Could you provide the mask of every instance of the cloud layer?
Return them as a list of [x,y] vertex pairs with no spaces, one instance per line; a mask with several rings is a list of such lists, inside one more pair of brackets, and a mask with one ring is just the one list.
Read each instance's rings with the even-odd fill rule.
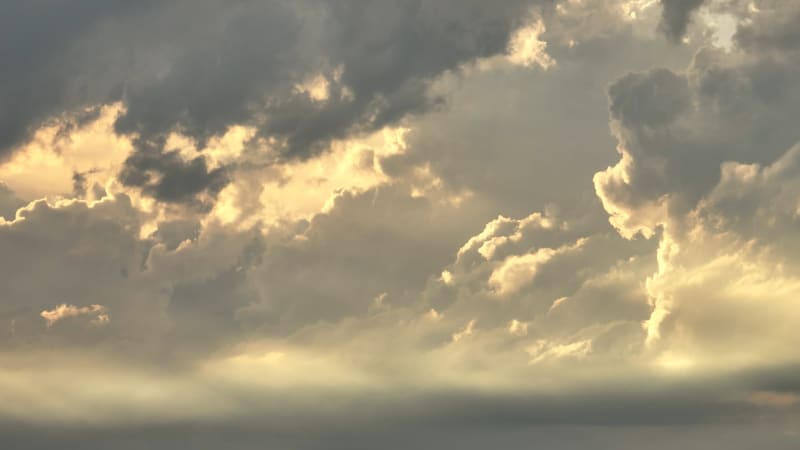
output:
[[[800,133],[794,123],[800,111],[800,41],[792,21],[800,12],[795,2],[589,0],[485,2],[478,1],[174,2],[5,2],[0,13],[0,205],[0,443],[17,448],[254,448],[268,445],[284,448],[528,448],[532,442],[552,448],[753,448],[796,448],[800,406],[797,341]],[[724,23],[736,24],[731,39],[723,36]]]

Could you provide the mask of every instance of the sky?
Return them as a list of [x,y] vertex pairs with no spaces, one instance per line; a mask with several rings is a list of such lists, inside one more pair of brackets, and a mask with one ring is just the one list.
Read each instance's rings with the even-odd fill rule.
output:
[[800,137],[800,2],[793,0],[234,0],[5,0],[0,3],[0,447],[23,450],[400,449],[800,449]]

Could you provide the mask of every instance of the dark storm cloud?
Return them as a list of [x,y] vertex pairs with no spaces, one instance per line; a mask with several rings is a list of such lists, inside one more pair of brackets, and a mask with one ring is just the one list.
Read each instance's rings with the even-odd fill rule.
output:
[[96,85],[81,66],[85,61],[75,58],[75,45],[87,31],[102,22],[122,17],[139,9],[147,9],[149,2],[127,2],[123,0],[83,0],[76,2],[57,1],[5,1],[0,4],[0,118],[0,159],[7,155],[12,148],[26,140],[34,129],[48,119],[65,112],[70,112],[86,105],[113,99],[112,92],[104,90],[104,86]]
[[124,168],[119,175],[120,181],[125,185],[138,187],[146,194],[166,202],[179,203],[191,203],[203,209],[209,208],[208,202],[197,199],[198,195],[205,192],[213,197],[229,183],[228,174],[225,168],[209,169],[205,157],[197,156],[188,161],[184,160],[179,154],[178,150],[170,150],[162,151],[160,147],[140,144],[138,150],[132,154],[126,159]]
[[661,0],[662,9],[663,7],[660,27],[669,39],[678,42],[684,37],[693,15],[703,4],[706,0]]
[[[442,102],[428,93],[428,84],[434,77],[472,59],[504,51],[510,33],[525,19],[529,7],[552,0],[516,0],[496,5],[481,2],[410,0],[399,2],[348,1],[338,2],[244,1],[233,3],[212,0],[194,1],[175,0],[154,5],[124,2],[31,2],[18,0],[3,3],[2,86],[0,90],[0,152],[6,154],[30,136],[31,132],[47,120],[85,107],[122,99],[126,109],[114,124],[117,133],[134,135],[142,145],[127,162],[121,180],[163,201],[184,202],[204,191],[213,197],[221,178],[198,160],[180,164],[162,144],[165,135],[176,130],[193,138],[201,149],[210,137],[221,135],[231,124],[255,125],[262,137],[272,138],[282,155],[289,158],[307,158],[322,150],[329,140],[378,128]],[[295,85],[319,73],[327,77],[329,96],[321,101],[296,90]],[[144,180],[143,171],[156,172],[164,181],[156,184]]]

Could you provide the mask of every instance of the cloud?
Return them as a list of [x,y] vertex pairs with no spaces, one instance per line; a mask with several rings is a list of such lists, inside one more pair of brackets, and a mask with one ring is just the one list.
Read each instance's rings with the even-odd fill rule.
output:
[[[85,52],[93,49],[78,50],[88,30],[124,17],[137,8],[123,1],[103,1],[85,0],[71,6],[63,3],[45,4],[20,1],[4,2],[1,13],[2,43],[0,50],[5,68],[1,75],[0,102],[2,109],[0,116],[0,154],[5,159],[13,148],[25,142],[40,125],[55,117],[77,113],[83,107],[114,100],[119,97],[122,79],[115,80],[91,77]],[[150,4],[142,3],[137,7],[147,9]]]
[[374,425],[366,430],[338,429],[310,433],[306,432],[302,438],[294,438],[285,434],[263,429],[263,424],[244,428],[236,424],[197,427],[184,425],[125,428],[104,431],[94,430],[63,432],[56,438],[41,429],[16,426],[2,431],[17,445],[30,450],[48,449],[58,444],[91,450],[100,449],[123,442],[132,448],[172,449],[187,445],[200,450],[209,450],[222,447],[238,450],[245,450],[264,445],[315,450],[345,450],[351,448],[383,448],[389,450],[401,449],[408,445],[422,447],[431,446],[477,450],[499,444],[510,450],[524,450],[534,442],[559,450],[567,450],[590,445],[599,450],[646,447],[655,450],[670,450],[676,447],[690,447],[698,444],[710,449],[746,449],[762,445],[774,450],[791,450],[797,446],[797,438],[778,425],[763,425],[751,428],[716,425],[698,429],[684,426],[641,426],[623,427],[584,426],[580,427],[550,426],[529,427],[523,430],[510,430],[506,427],[477,426],[472,423],[470,427],[431,426],[426,424]]
[[129,139],[117,136],[113,133],[113,124],[120,112],[121,105],[117,103],[96,110],[82,122],[76,122],[68,118],[54,120],[36,130],[29,141],[20,147],[0,167],[0,179],[4,180],[21,198],[27,201],[47,197],[52,199],[75,194],[75,173],[85,179],[82,187],[86,189],[85,194],[93,198],[101,198],[102,195],[94,196],[97,185],[102,189],[109,180],[115,177],[126,157],[133,147]]
[[[665,257],[660,271],[651,280],[648,288],[656,299],[653,317],[654,332],[658,337],[666,332],[672,342],[688,351],[711,352],[723,346],[736,345],[737,350],[730,349],[726,357],[702,356],[708,360],[719,359],[726,360],[736,354],[743,359],[753,358],[760,348],[770,347],[772,360],[791,359],[793,351],[780,343],[794,333],[791,326],[800,275],[792,256],[797,249],[797,240],[792,230],[797,225],[795,200],[786,200],[797,195],[797,184],[793,181],[797,168],[798,150],[796,146],[768,167],[729,162],[723,165],[720,183],[700,203],[687,224],[692,230],[688,233],[677,233],[669,235],[673,249]],[[713,313],[713,321],[702,317]],[[705,301],[692,300],[701,296]],[[729,334],[735,328],[736,336]]]
[[241,312],[242,320],[273,324],[274,330],[264,330],[273,333],[279,329],[283,333],[321,321],[336,321],[366,313],[377,295],[383,297],[382,306],[401,307],[418,302],[413,293],[424,287],[431,275],[437,273],[451,259],[453,250],[471,231],[473,221],[485,213],[479,208],[458,207],[432,193],[428,197],[414,196],[410,187],[402,184],[381,184],[364,191],[344,191],[336,195],[327,211],[298,222],[294,231],[286,235],[279,231],[268,235],[263,262],[250,276],[260,295],[260,301]]
[[[332,323],[369,312],[374,297],[382,294],[386,305],[401,308],[419,300],[411,294],[425,286],[429,277],[447,263],[454,248],[467,236],[478,210],[455,208],[446,197],[414,197],[410,186],[385,184],[363,191],[341,191],[327,210],[305,219],[283,221],[262,229],[258,225],[248,228],[230,227],[212,219],[201,222],[190,217],[157,220],[155,229],[150,226],[154,214],[164,214],[161,210],[145,212],[125,194],[109,195],[98,201],[77,200],[37,201],[19,210],[16,220],[0,225],[0,247],[6,255],[20,255],[2,262],[5,297],[2,307],[5,328],[15,335],[4,343],[13,349],[24,343],[37,346],[50,340],[69,349],[89,344],[102,352],[122,348],[152,362],[162,358],[199,359],[243,339],[266,337],[284,338],[318,322]],[[101,305],[114,315],[101,334],[83,335],[46,334],[40,316],[53,325],[68,316],[104,313],[82,305]],[[462,217],[464,225],[461,231],[437,214],[449,210],[451,218]],[[419,224],[412,232],[404,224],[413,222]],[[35,272],[39,282],[22,274]],[[70,283],[76,279],[93,280],[86,283]],[[65,303],[54,310],[53,301]]]
[[[142,262],[151,243],[139,239],[138,234],[143,217],[126,196],[104,198],[91,204],[81,201],[66,201],[50,204],[43,200],[34,202],[18,210],[14,221],[0,224],[0,248],[5,256],[0,263],[4,291],[1,311],[3,335],[2,346],[6,349],[29,345],[80,346],[88,343],[101,344],[116,336],[125,335],[143,337],[159,326],[157,310],[161,296],[152,287],[136,286],[131,282],[140,276]],[[94,330],[80,325],[84,318],[105,325]]]
[[[647,324],[649,344],[675,346],[708,363],[730,364],[734,363],[714,353],[734,329],[743,339],[736,353],[745,360],[771,341],[774,336],[792,332],[783,328],[793,298],[797,277],[794,267],[785,251],[796,245],[788,230],[795,219],[790,199],[796,190],[789,174],[795,172],[796,146],[800,136],[787,118],[796,115],[798,87],[795,76],[799,68],[793,51],[777,45],[768,50],[752,44],[764,20],[775,20],[775,16],[754,13],[754,19],[741,23],[737,36],[752,36],[740,42],[736,52],[727,52],[713,48],[702,48],[684,72],[657,70],[624,76],[610,88],[612,129],[619,142],[620,162],[595,176],[595,186],[613,225],[627,238],[639,233],[659,239],[659,269],[646,282],[653,310]],[[775,350],[773,358],[789,357],[785,350]],[[790,15],[795,7],[784,3],[782,11]],[[759,329],[768,322],[774,334]],[[763,266],[776,268],[765,273]],[[705,313],[714,320],[701,319]]]
[[746,17],[750,20],[741,24],[738,28],[734,38],[738,44],[744,48],[760,51],[774,51],[794,53],[800,44],[800,34],[793,25],[800,14],[800,9],[796,3],[784,0],[779,0],[774,2],[760,2],[757,6],[753,5]]
[[630,74],[617,81],[609,89],[611,117],[625,124],[633,124],[644,127],[655,127],[669,124],[690,106],[690,95],[687,81],[667,69],[657,69],[645,74]]
[[[798,137],[787,119],[795,113],[797,90],[792,81],[798,68],[793,60],[761,59],[760,55],[746,53],[726,54],[719,50],[706,48],[697,54],[691,67],[684,73],[668,73],[663,70],[627,76],[611,87],[612,127],[618,139],[621,158],[617,165],[595,175],[595,187],[614,224],[625,233],[644,232],[650,234],[656,227],[689,212],[720,181],[720,166],[727,161],[746,163],[771,163],[796,142]],[[642,88],[648,93],[637,98],[638,103],[630,104],[626,99]]]
[[567,252],[580,248],[584,242],[580,240],[571,245],[554,249],[546,248],[540,249],[533,253],[512,256],[506,259],[491,275],[489,279],[489,283],[496,291],[498,295],[502,295],[518,290],[535,278],[539,266],[544,265],[554,257]]
[[45,310],[40,313],[40,316],[45,319],[48,327],[52,327],[57,323],[63,320],[75,317],[84,316],[94,317],[89,321],[94,325],[103,325],[109,322],[110,319],[106,309],[103,305],[91,305],[83,307],[78,307],[74,305],[61,304],[51,310]]
[[[477,62],[466,77],[444,76],[434,87],[448,99],[447,107],[408,119],[405,152],[381,157],[381,165],[388,176],[404,178],[421,169],[429,170],[451,189],[472,192],[474,201],[485,199],[495,208],[485,221],[499,215],[518,217],[555,205],[563,211],[597,208],[597,199],[590,181],[593,173],[615,161],[614,142],[607,125],[608,109],[607,85],[615,81],[621,73],[655,65],[665,65],[676,70],[684,67],[695,50],[689,46],[674,46],[652,33],[656,23],[649,19],[633,22],[624,19],[618,4],[594,1],[565,3],[543,19],[547,29],[539,38],[547,43],[547,53],[559,64],[549,69],[496,64],[486,67]],[[598,209],[599,221],[604,213]]]
[[[708,4],[709,14],[730,14],[738,28],[730,48],[718,48],[704,11],[688,33],[686,29],[702,2],[661,2],[664,10],[630,1],[513,2],[489,7],[485,2],[239,2],[177,1],[131,5],[78,3],[77,10],[10,4],[21,24],[55,14],[52,33],[20,41],[29,60],[0,43],[2,55],[25,66],[8,79],[21,93],[0,87],[0,102],[27,108],[14,118],[0,178],[0,283],[0,445],[22,448],[180,447],[391,448],[396,447],[523,448],[533,442],[552,448],[613,447],[795,448],[798,411],[796,305],[800,287],[798,204],[800,69],[789,20],[798,11],[793,2]],[[654,32],[658,21],[674,41],[690,35],[686,45],[675,45]],[[29,37],[20,25],[0,32]]]
[[197,156],[188,161],[182,159],[176,150],[164,152],[156,148],[148,146],[146,150],[140,146],[139,150],[127,158],[124,167],[119,176],[121,183],[126,186],[141,188],[143,193],[168,203],[187,203],[196,201],[202,207],[208,207],[206,202],[197,199],[198,194],[206,194],[213,199],[226,186],[229,181],[226,171],[222,168],[209,169],[206,160],[203,156]]
[[9,221],[13,220],[17,209],[24,204],[5,183],[0,183],[0,218]]
[[660,0],[662,7],[662,16],[660,26],[662,30],[668,38],[678,43],[685,35],[693,14],[697,10],[705,3],[705,0]]
[[[72,116],[81,109],[121,101],[124,109],[114,124],[116,133],[133,136],[137,151],[127,160],[121,179],[127,185],[144,188],[147,194],[164,201],[188,201],[200,192],[214,197],[220,182],[218,175],[204,167],[202,155],[185,164],[177,164],[164,138],[177,131],[195,141],[199,149],[237,124],[256,127],[261,144],[281,158],[307,158],[322,152],[331,140],[380,129],[409,115],[427,110],[443,101],[429,94],[429,83],[439,75],[472,60],[504,52],[511,36],[531,8],[548,1],[512,1],[491,9],[482,2],[454,2],[405,1],[394,4],[349,2],[241,2],[234,5],[213,0],[198,3],[180,0],[132,5],[85,0],[76,5],[47,7],[19,1],[4,5],[4,42],[15,42],[3,52],[6,66],[15,68],[4,73],[2,133],[0,148],[6,156],[51,119]],[[326,97],[295,89],[312,76],[326,86]],[[148,170],[166,181],[153,185],[142,180]],[[34,26],[44,31],[34,39],[29,32]],[[173,186],[185,184],[189,187],[178,193]]]
[[548,69],[557,63],[546,53],[547,43],[541,40],[540,36],[544,33],[545,29],[544,23],[540,20],[533,24],[519,29],[511,36],[509,44],[509,59],[512,63],[524,66],[529,67],[535,64],[544,69]]
[[[487,224],[483,231],[469,239],[459,250],[454,262],[447,266],[441,278],[428,286],[424,298],[443,318],[443,324],[450,324],[462,335],[464,322],[474,323],[470,329],[482,342],[500,340],[529,356],[521,359],[529,364],[548,364],[580,354],[601,360],[628,353],[628,357],[640,352],[644,336],[641,324],[648,316],[647,297],[641,282],[654,267],[654,247],[644,241],[624,243],[623,239],[593,222],[585,222],[578,218],[564,220],[552,214],[536,213],[518,220],[501,217]],[[480,345],[472,340],[474,358]]]

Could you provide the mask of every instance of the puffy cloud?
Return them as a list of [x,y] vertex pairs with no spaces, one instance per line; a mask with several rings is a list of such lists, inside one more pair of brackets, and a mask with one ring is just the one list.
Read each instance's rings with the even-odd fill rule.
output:
[[[658,348],[669,348],[693,364],[763,364],[756,355],[765,347],[773,348],[771,359],[792,363],[791,351],[780,346],[781,339],[789,339],[797,272],[789,254],[797,246],[791,230],[796,217],[796,187],[792,179],[800,136],[789,118],[797,114],[797,53],[771,39],[759,40],[765,22],[774,23],[777,13],[751,12],[753,17],[742,21],[736,35],[737,48],[731,52],[710,48],[701,49],[683,73],[660,69],[624,76],[609,89],[613,130],[619,141],[620,162],[595,176],[595,186],[614,226],[625,236],[656,236],[659,241],[658,269],[647,281],[647,291],[653,309],[647,322],[648,342]],[[792,4],[774,4],[785,15],[792,15],[796,8]],[[791,32],[779,26],[768,31],[790,37]]]
[[51,310],[41,311],[40,316],[46,320],[48,328],[59,322],[72,317],[87,316],[92,317],[90,322],[95,325],[102,325],[108,322],[110,319],[106,309],[103,305],[93,305],[82,307],[78,307],[74,305],[62,304]]
[[514,32],[510,39],[509,46],[509,59],[512,63],[528,67],[535,64],[545,69],[552,67],[556,63],[546,52],[547,43],[541,40],[541,36],[545,30],[544,23],[540,20],[531,25],[521,28]]
[[[383,184],[362,192],[340,191],[328,209],[310,218],[277,223],[265,228],[242,229],[211,220],[175,219],[158,221],[155,230],[147,232],[153,214],[140,210],[124,193],[94,201],[77,200],[37,201],[19,210],[14,221],[0,224],[0,247],[5,255],[20,255],[4,261],[4,285],[3,320],[11,338],[3,343],[11,348],[51,341],[69,348],[87,346],[103,351],[123,347],[146,358],[199,358],[246,338],[285,337],[316,323],[337,321],[367,313],[377,295],[383,298],[384,307],[404,307],[416,301],[413,293],[422,289],[430,276],[445,265],[460,242],[469,235],[474,218],[486,214],[479,209],[455,207],[445,196],[416,197],[408,185]],[[37,318],[44,317],[51,326],[68,317],[87,316],[105,322],[100,313],[113,318],[101,332],[88,335],[79,330],[48,332]],[[462,230],[437,215],[444,211],[463,222]],[[91,283],[72,283],[77,279],[92,279]],[[406,223],[418,223],[414,230],[406,229]],[[39,282],[23,273],[35,273]],[[90,305],[103,305],[101,310]]]
[[[90,203],[79,201],[64,201],[52,205],[41,199],[18,210],[15,221],[0,224],[0,247],[5,257],[2,261],[2,282],[4,289],[2,308],[2,327],[10,332],[3,335],[2,346],[7,349],[46,345],[66,346],[102,343],[109,337],[124,335],[145,340],[148,333],[158,328],[160,295],[154,287],[137,286],[134,281],[139,279],[147,249],[153,245],[138,238],[142,217],[127,197],[121,195]],[[93,330],[79,325],[84,317],[106,326]]]
[[[700,352],[700,358],[730,362],[737,357],[741,360],[756,358],[761,348],[770,347],[772,360],[793,359],[793,350],[782,345],[794,334],[792,326],[800,271],[792,259],[797,249],[797,240],[794,231],[797,225],[796,178],[798,149],[794,147],[768,167],[730,162],[722,165],[720,182],[700,203],[687,221],[690,232],[665,237],[661,247],[666,248],[660,271],[649,281],[648,289],[655,300],[651,331],[655,338],[667,334],[670,342],[665,345],[677,345],[685,352]],[[714,351],[730,345],[725,356],[713,355]]]
[[[792,81],[798,69],[794,59],[776,60],[754,54],[728,54],[712,49],[702,49],[684,74],[659,70],[624,77],[611,87],[612,126],[619,141],[620,162],[595,176],[595,184],[598,194],[612,217],[612,222],[625,233],[652,233],[658,225],[663,225],[693,209],[701,198],[709,193],[720,180],[720,166],[727,161],[746,163],[771,163],[797,141],[798,137],[789,119],[796,111],[798,90]],[[642,89],[648,92],[633,104],[626,99]]]
[[585,242],[581,240],[574,243],[574,244],[554,249],[546,248],[522,255],[515,255],[508,258],[496,269],[491,274],[489,280],[489,284],[494,288],[496,293],[501,296],[518,290],[534,279],[540,266],[547,264],[551,259],[561,254],[567,253],[579,249]]
[[[429,286],[425,297],[447,324],[461,320],[471,322],[470,334],[479,332],[494,339],[514,337],[514,348],[529,355],[525,360],[533,365],[580,355],[600,358],[630,356],[641,351],[644,335],[641,323],[647,319],[649,309],[643,280],[655,266],[653,245],[644,241],[628,242],[597,223],[577,219],[563,220],[551,213],[534,213],[520,220],[501,217],[489,223],[482,232],[472,237],[461,247],[454,262],[446,267],[441,278]],[[462,336],[465,330],[459,328],[455,335]]]
[[242,319],[270,323],[277,329],[289,330],[320,321],[331,321],[366,313],[376,297],[381,296],[383,307],[402,306],[417,301],[412,294],[423,288],[431,275],[439,272],[449,261],[455,248],[470,234],[474,221],[485,214],[481,207],[461,208],[432,192],[427,196],[414,196],[409,185],[382,184],[362,192],[344,191],[335,196],[327,211],[296,223],[294,230],[285,235],[279,227],[268,234],[263,262],[251,276],[262,299],[241,313]]

